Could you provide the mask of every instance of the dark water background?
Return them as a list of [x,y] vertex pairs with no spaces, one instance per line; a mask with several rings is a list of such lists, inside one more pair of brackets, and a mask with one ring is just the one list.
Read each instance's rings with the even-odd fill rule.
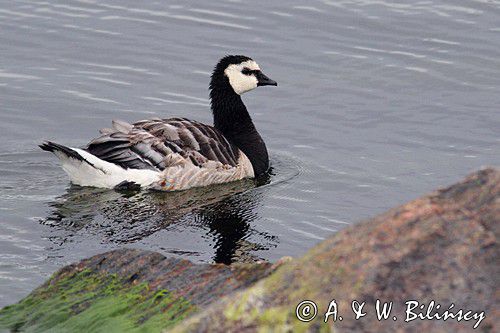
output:
[[[483,0],[403,1],[349,0],[341,1],[154,1],[92,0],[38,1],[0,0],[0,306],[16,301],[49,276],[56,268],[90,255],[124,246],[144,248],[201,262],[275,260],[285,255],[298,256],[337,230],[441,186],[452,183],[481,166],[500,164],[500,2]],[[36,147],[44,138],[74,146],[83,146],[114,118],[132,121],[154,116],[181,116],[211,123],[207,97],[210,71],[221,56],[234,53],[252,56],[269,76],[279,82],[278,88],[260,88],[243,97],[272,155],[273,175],[257,184],[252,181],[171,194],[148,193],[126,194],[105,190],[71,187],[56,158]]]

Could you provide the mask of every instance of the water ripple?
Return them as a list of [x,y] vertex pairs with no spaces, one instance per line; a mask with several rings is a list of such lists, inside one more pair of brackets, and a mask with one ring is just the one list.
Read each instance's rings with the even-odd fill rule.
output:
[[[126,244],[200,262],[273,261],[285,255],[300,255],[331,233],[443,185],[451,183],[483,165],[499,164],[500,46],[500,1],[480,0],[401,1],[385,0],[351,0],[242,2],[238,1],[206,2],[199,0],[169,4],[161,1],[99,0],[13,0],[0,3],[0,94],[2,98],[0,112],[0,263],[0,306],[18,300],[59,266]],[[54,157],[36,147],[45,138],[72,146],[82,146],[113,118],[134,122],[141,118],[182,116],[212,124],[207,89],[214,63],[224,54],[247,54],[257,60],[267,74],[280,83],[276,89],[259,88],[242,97],[271,153],[272,171],[268,179],[169,195],[146,193],[130,194],[72,187]]]

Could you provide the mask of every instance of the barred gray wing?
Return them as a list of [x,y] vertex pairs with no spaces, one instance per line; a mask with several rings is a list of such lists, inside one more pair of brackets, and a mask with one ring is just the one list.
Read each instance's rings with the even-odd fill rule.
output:
[[227,141],[220,131],[213,127],[199,122],[182,118],[156,119],[143,120],[132,124],[121,121],[113,120],[113,128],[101,129],[102,136],[91,141],[86,148],[87,151],[103,160],[120,166],[124,168],[160,170],[182,163],[190,163],[200,167],[210,161],[218,162],[229,167],[236,167],[239,156],[239,151],[237,147]]

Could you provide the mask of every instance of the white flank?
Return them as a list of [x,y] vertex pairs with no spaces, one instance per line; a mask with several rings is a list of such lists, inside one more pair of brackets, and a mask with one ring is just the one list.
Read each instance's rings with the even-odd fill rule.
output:
[[62,161],[62,167],[69,176],[72,183],[82,186],[88,186],[104,188],[113,188],[124,181],[133,182],[144,188],[166,191],[186,190],[190,188],[223,183],[254,177],[253,167],[245,154],[240,151],[240,156],[237,167],[230,167],[211,160],[200,168],[192,164],[190,160],[185,160],[177,154],[172,154],[182,161],[162,171],[139,169],[125,169],[115,164],[104,161],[82,149],[70,148],[78,154],[89,163],[72,158],[57,150],[53,153]]

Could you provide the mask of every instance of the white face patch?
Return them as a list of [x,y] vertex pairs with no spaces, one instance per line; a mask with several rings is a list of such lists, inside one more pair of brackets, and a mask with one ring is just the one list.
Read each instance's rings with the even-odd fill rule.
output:
[[261,70],[256,62],[252,60],[248,60],[239,64],[231,64],[225,69],[224,74],[228,77],[230,84],[235,92],[240,95],[246,92],[256,88],[258,81],[255,75],[246,75],[241,72],[245,68],[252,70]]

